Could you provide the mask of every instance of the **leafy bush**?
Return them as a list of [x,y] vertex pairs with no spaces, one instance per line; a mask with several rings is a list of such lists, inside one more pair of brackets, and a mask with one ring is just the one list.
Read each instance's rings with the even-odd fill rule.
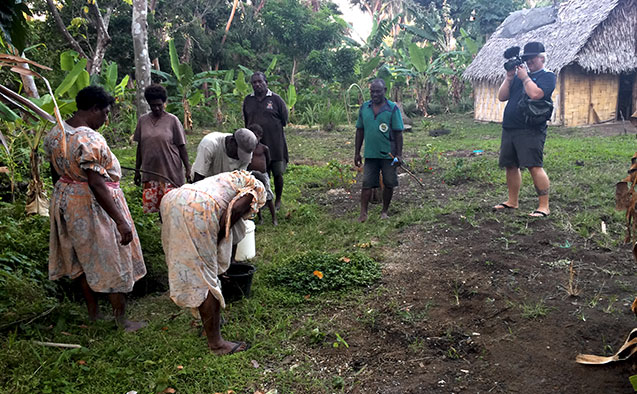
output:
[[0,203],[0,323],[0,329],[4,326],[8,326],[17,321],[34,317],[50,308],[57,301],[52,297],[56,292],[56,285],[48,279],[48,258],[49,224],[48,218],[37,216],[25,217],[23,204],[19,203],[12,204]]
[[317,293],[328,291],[342,290],[350,287],[370,285],[380,278],[381,272],[379,264],[364,254],[356,253],[347,257],[316,251],[311,251],[293,256],[274,268],[268,274],[268,278],[271,283],[283,286],[299,294]]

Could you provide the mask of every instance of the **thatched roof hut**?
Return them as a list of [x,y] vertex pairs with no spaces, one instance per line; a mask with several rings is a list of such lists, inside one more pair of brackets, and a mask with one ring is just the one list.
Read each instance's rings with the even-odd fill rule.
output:
[[630,117],[637,109],[637,84],[635,80],[637,68],[637,0],[568,0],[561,3],[558,8],[548,7],[521,10],[513,13],[500,25],[464,73],[464,77],[472,82],[474,87],[475,119],[500,122],[505,104],[497,101],[497,91],[505,75],[503,51],[512,46],[521,46],[530,41],[544,42],[548,58],[546,68],[556,73],[558,79],[553,98],[555,109],[552,122],[569,126],[589,124]]

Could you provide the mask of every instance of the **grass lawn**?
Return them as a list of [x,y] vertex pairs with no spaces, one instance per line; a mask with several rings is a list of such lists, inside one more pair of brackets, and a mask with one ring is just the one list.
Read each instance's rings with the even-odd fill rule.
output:
[[[357,224],[361,174],[353,167],[354,128],[343,125],[338,131],[322,132],[291,126],[287,130],[290,157],[278,227],[271,226],[267,209],[256,232],[257,258],[251,297],[228,305],[224,313],[223,337],[251,343],[249,351],[219,358],[207,351],[198,320],[172,302],[165,290],[165,271],[157,216],[141,214],[141,192],[133,185],[131,173],[122,182],[142,243],[150,275],[139,291],[148,294],[130,299],[129,317],[149,321],[148,327],[132,335],[114,329],[111,321],[87,325],[85,307],[68,292],[24,316],[17,324],[0,325],[0,391],[24,393],[172,393],[221,393],[446,392],[525,392],[545,392],[554,386],[558,392],[629,392],[629,367],[604,369],[604,382],[589,369],[577,369],[573,361],[576,353],[613,354],[631,329],[633,318],[626,305],[636,293],[630,252],[623,244],[625,233],[624,213],[614,211],[614,184],[625,176],[636,147],[635,136],[616,133],[597,135],[593,129],[550,128],[545,150],[545,167],[551,180],[551,217],[532,221],[525,215],[536,208],[535,191],[528,172],[524,172],[519,211],[512,214],[492,213],[490,207],[506,199],[505,173],[497,168],[500,125],[474,123],[469,115],[448,115],[415,122],[414,131],[405,134],[405,157],[409,167],[426,186],[424,190],[403,174],[387,222],[379,219],[380,205],[371,205],[369,222]],[[381,264],[382,278],[372,285],[325,292],[284,287],[276,277],[297,256],[308,251],[328,252],[336,257],[368,256]],[[49,222],[40,218],[21,219],[19,209],[4,203],[0,229],[4,231],[2,259],[23,259],[45,272],[47,245],[27,243],[29,233],[45,241]],[[528,343],[536,342],[538,362],[501,368],[507,349],[528,350]],[[10,276],[0,276],[0,285],[25,309],[39,293],[10,289]],[[575,263],[581,295],[571,298],[560,287],[567,282],[570,261]],[[547,364],[542,366],[542,357],[573,366],[576,382]],[[135,151],[131,146],[113,149],[124,166],[134,166]],[[191,163],[203,131],[198,130],[187,136]],[[82,345],[79,349],[62,349],[37,345],[34,340]],[[430,137],[426,131],[434,124],[452,130],[448,136]],[[568,338],[560,338],[560,324],[573,324]],[[543,354],[549,346],[558,353]],[[100,301],[107,316],[107,300]],[[527,377],[515,378],[515,370]],[[326,275],[321,281],[337,280]]]

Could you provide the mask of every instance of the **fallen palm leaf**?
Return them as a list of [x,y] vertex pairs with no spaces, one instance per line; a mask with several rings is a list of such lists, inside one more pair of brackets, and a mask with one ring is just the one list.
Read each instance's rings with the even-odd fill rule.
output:
[[620,348],[614,355],[609,357],[585,354],[581,354],[577,355],[576,360],[577,363],[584,364],[598,365],[607,364],[613,362],[626,360],[637,353],[637,327],[631,331],[623,345]]

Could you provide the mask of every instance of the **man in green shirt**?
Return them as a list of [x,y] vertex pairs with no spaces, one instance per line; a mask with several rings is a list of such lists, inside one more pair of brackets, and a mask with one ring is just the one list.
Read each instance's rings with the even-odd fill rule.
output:
[[396,168],[402,164],[403,132],[404,126],[400,110],[396,104],[385,97],[386,87],[384,80],[376,79],[370,84],[370,92],[371,100],[364,103],[360,109],[356,126],[355,153],[354,161],[356,166],[360,167],[362,162],[361,151],[364,142],[365,147],[364,154],[365,159],[363,177],[363,183],[361,197],[361,210],[359,218],[359,222],[367,221],[369,201],[372,195],[372,189],[380,186],[380,180],[379,176],[382,171],[383,179],[383,205],[381,215],[382,220],[388,218],[388,210],[393,194],[393,190],[398,184]]

